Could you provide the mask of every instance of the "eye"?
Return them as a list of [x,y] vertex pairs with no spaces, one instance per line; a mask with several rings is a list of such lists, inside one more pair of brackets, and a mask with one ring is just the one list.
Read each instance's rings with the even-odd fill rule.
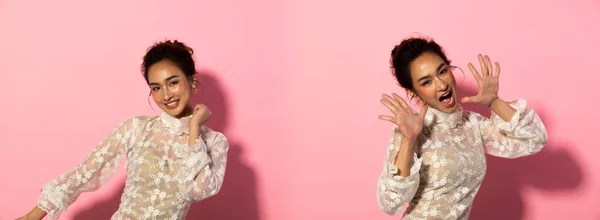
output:
[[180,82],[178,81],[172,81],[169,85],[173,86],[178,84]]
[[424,80],[426,81],[422,83],[422,86],[426,86],[430,84],[431,84],[431,80]]
[[448,72],[448,68],[445,68],[441,70],[439,74],[442,75]]
[[161,88],[157,86],[158,87],[152,87],[151,90],[153,91],[157,91]]

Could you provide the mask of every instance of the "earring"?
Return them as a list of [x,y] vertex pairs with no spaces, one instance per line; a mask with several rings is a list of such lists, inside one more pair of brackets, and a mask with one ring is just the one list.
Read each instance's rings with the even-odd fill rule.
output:
[[192,92],[193,94],[197,94],[198,90],[196,87],[193,87]]

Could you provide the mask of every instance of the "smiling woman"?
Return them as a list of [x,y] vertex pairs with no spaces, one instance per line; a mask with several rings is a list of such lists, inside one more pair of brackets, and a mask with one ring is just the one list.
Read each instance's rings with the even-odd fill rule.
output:
[[157,44],[151,48],[144,57],[142,68],[146,81],[150,87],[152,96],[157,105],[164,111],[169,114],[180,118],[191,114],[191,109],[190,101],[191,93],[197,93],[196,83],[197,85],[195,64],[192,57],[194,51],[184,44],[177,41],[173,42],[168,41]]
[[132,117],[122,123],[77,166],[43,186],[37,206],[21,219],[41,219],[47,215],[52,219],[57,219],[77,198],[82,193],[96,190],[113,175],[123,157],[127,156],[127,182],[119,208],[111,219],[184,219],[192,202],[203,200],[218,193],[224,178],[229,144],[223,134],[212,130],[204,125],[210,118],[212,112],[204,105],[200,104],[193,107],[190,101],[192,93],[196,93],[196,73],[192,49],[177,41],[164,41],[156,44],[147,51],[142,64],[142,71],[151,90],[151,94],[155,102],[164,112],[159,116]]

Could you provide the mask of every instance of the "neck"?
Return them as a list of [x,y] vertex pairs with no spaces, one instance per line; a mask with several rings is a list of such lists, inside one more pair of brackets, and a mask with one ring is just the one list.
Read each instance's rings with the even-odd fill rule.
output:
[[454,127],[461,123],[462,123],[462,113],[463,109],[459,104],[456,109],[455,109],[451,112],[444,112],[434,108],[427,111],[425,118],[425,123],[427,126],[436,125],[440,125],[446,127]]
[[184,117],[186,117],[193,114],[193,108],[189,105],[186,106],[186,107],[179,115],[175,116],[176,118],[180,119]]

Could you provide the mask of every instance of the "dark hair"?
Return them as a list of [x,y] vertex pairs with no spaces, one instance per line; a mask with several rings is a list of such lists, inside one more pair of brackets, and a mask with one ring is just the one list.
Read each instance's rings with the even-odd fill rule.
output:
[[391,67],[398,82],[403,88],[412,91],[414,87],[410,71],[410,64],[421,55],[426,52],[430,52],[440,56],[445,63],[449,66],[451,61],[448,59],[440,45],[433,40],[419,37],[412,37],[404,40],[391,51]]
[[167,60],[178,66],[185,75],[190,78],[196,74],[196,70],[195,63],[193,57],[194,50],[183,43],[176,40],[172,41],[169,40],[165,41],[156,43],[151,47],[147,51],[147,52],[143,58],[143,62],[141,66],[142,71],[145,79],[148,84],[148,71],[151,66],[163,60]]

